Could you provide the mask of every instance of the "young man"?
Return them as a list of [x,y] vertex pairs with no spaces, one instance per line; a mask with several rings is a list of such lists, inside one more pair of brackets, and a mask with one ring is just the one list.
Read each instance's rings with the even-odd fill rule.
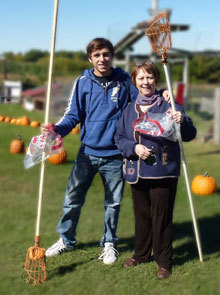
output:
[[[81,124],[81,146],[77,157],[67,183],[64,203],[63,208],[63,215],[58,223],[57,230],[60,235],[60,239],[46,251],[46,256],[55,256],[64,252],[73,250],[76,243],[76,229],[79,219],[81,209],[85,201],[86,194],[96,174],[99,173],[103,181],[105,192],[104,234],[100,243],[103,247],[103,251],[99,258],[106,264],[112,264],[117,260],[118,252],[116,248],[118,239],[116,235],[121,199],[123,194],[124,182],[122,172],[122,157],[114,142],[114,136],[118,120],[122,112],[130,101],[135,101],[138,92],[131,82],[129,74],[125,72],[120,68],[112,68],[111,65],[114,52],[114,48],[110,41],[103,38],[96,38],[89,43],[87,47],[87,53],[89,61],[93,64],[93,68],[84,71],[82,75],[75,81],[69,103],[63,117],[55,126],[57,132],[63,137],[66,135],[79,123]],[[41,132],[46,132],[47,128],[45,125]]]

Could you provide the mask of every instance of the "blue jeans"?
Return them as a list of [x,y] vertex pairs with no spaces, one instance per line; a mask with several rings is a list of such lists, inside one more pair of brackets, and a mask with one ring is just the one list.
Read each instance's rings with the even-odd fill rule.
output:
[[63,207],[63,215],[58,223],[57,230],[63,239],[65,245],[69,248],[74,248],[76,241],[75,234],[76,236],[76,228],[79,220],[81,209],[85,201],[86,194],[97,172],[99,172],[102,179],[105,191],[105,198],[104,207],[105,211],[104,218],[104,235],[101,240],[100,244],[103,246],[105,242],[117,243],[118,239],[116,233],[120,208],[120,203],[123,195],[124,183],[122,171],[122,160],[119,156],[107,157],[105,158],[92,156],[79,152],[76,160],[68,180]]

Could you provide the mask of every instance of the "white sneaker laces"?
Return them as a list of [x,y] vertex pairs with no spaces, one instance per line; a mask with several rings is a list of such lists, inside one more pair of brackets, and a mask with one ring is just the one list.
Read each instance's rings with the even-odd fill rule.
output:
[[65,248],[65,243],[64,245],[63,241],[61,237],[55,244],[50,247],[51,250],[57,248],[55,249],[59,250],[63,248]]
[[103,250],[102,251],[101,256],[100,254],[99,259],[102,259],[107,256],[118,256],[119,254],[119,252],[112,246],[105,246]]
[[63,242],[62,238],[60,238],[57,242],[47,249],[46,254],[46,256],[55,256],[67,251],[68,251],[68,250],[64,243]]

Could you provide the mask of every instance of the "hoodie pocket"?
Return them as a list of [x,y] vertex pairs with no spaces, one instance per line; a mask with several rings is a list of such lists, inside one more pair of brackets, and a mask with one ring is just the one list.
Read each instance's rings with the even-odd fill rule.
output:
[[102,149],[109,149],[116,148],[116,146],[114,142],[114,136],[116,128],[117,120],[110,120],[106,121],[100,121],[92,122],[94,121],[87,122],[86,133],[84,144],[93,148]]

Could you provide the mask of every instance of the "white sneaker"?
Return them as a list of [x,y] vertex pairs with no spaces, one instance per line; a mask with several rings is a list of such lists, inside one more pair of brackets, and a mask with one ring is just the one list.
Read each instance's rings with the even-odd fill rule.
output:
[[114,244],[112,243],[105,243],[105,246],[100,256],[99,255],[99,260],[103,260],[103,263],[106,264],[112,264],[116,262],[117,258],[117,257],[119,254],[119,252],[114,248]]
[[57,242],[47,249],[45,255],[47,257],[51,257],[59,255],[63,253],[64,252],[71,251],[71,249],[68,249],[63,242],[63,240],[61,237]]

